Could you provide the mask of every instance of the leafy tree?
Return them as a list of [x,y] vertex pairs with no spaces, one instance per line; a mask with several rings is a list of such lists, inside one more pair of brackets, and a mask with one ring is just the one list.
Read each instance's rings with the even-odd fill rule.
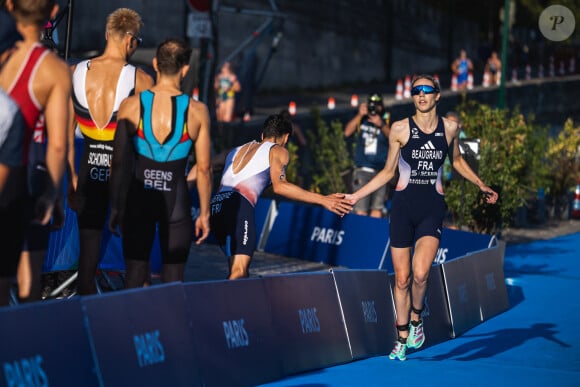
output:
[[527,122],[517,108],[512,112],[487,106],[473,101],[465,101],[458,109],[468,137],[480,139],[478,174],[483,181],[499,193],[499,201],[494,205],[488,205],[480,191],[475,185],[463,182],[463,178],[452,180],[446,188],[446,200],[456,223],[463,221],[459,226],[466,226],[470,229],[477,232],[496,233],[502,225],[509,225],[516,209],[526,203],[526,199],[535,194],[539,187],[544,186],[547,174],[543,158],[547,144],[547,129],[533,124],[533,117],[528,118]]
[[344,136],[342,123],[338,120],[331,122],[330,127],[322,118],[318,109],[313,107],[311,114],[317,127],[317,131],[308,131],[309,145],[312,154],[313,162],[310,168],[312,183],[310,187],[311,191],[327,194],[338,192],[346,192],[346,188],[344,180],[344,176],[352,168],[353,164]]
[[550,200],[550,204],[555,211],[554,216],[561,217],[566,214],[560,213],[568,206],[568,195],[569,191],[580,177],[580,126],[575,127],[572,119],[568,119],[565,123],[563,130],[555,137],[548,140],[548,145],[546,155],[548,174],[550,178],[546,187],[546,192]]
[[297,154],[298,150],[298,146],[292,142],[288,142],[287,147],[289,154],[289,161],[288,165],[286,169],[286,177],[288,181],[298,185],[301,185],[298,171],[300,170],[300,165],[301,163]]

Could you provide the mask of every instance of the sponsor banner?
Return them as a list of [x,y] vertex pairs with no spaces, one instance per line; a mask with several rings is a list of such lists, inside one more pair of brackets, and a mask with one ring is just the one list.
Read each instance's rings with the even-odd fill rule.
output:
[[[461,257],[472,252],[486,249],[497,244],[496,238],[492,235],[475,233],[466,231],[444,228],[442,234],[438,251],[433,264],[436,265]],[[390,248],[383,263],[384,264],[379,268],[393,272],[392,260]]]
[[350,344],[352,359],[358,359],[378,355],[383,355],[389,353],[397,336],[395,328],[395,318],[390,281],[386,271],[370,270],[334,270],[333,274],[337,289]]
[[272,315],[263,282],[259,279],[245,279],[236,281],[215,281],[184,284],[187,307],[190,311],[193,333],[205,386],[245,386],[256,385],[283,378],[280,350],[278,339],[274,334],[272,323]]
[[333,277],[330,272],[299,274],[280,276],[271,276],[263,278],[273,317],[273,326],[278,342],[278,352],[282,358],[283,370],[284,375],[289,375],[309,370],[322,368],[348,362],[352,360]]
[[0,317],[0,386],[79,386],[79,380],[85,386],[99,386],[99,381],[89,342],[89,337],[85,329],[84,320],[80,299],[71,299],[40,302],[0,309]]
[[481,321],[481,307],[478,295],[478,290],[477,279],[474,255],[468,255],[459,259],[455,259],[447,262],[441,265],[445,284],[449,308],[453,329],[453,336],[456,337],[479,324]]
[[159,386],[202,385],[198,362],[195,356],[194,342],[190,326],[190,317],[186,308],[184,292],[181,284],[174,283],[84,297],[82,299],[94,350],[101,376],[103,386]]
[[322,262],[330,265],[361,269],[378,269],[386,252],[389,235],[389,225],[388,220],[350,214],[342,218],[331,212],[321,207],[285,202],[281,202],[278,207],[278,213],[265,246],[265,252],[318,262]]
[[[444,282],[440,266],[432,266],[429,275],[427,290],[423,303],[423,311],[421,317],[423,321],[424,325],[425,342],[421,348],[432,346],[448,340],[452,337],[452,325],[448,308]],[[389,275],[393,288],[395,284],[394,273]]]
[[479,303],[481,307],[481,317],[482,321],[486,320],[500,313],[509,309],[510,305],[503,267],[505,251],[505,242],[499,242],[497,246],[480,252],[475,253],[470,257],[474,262],[478,293]]

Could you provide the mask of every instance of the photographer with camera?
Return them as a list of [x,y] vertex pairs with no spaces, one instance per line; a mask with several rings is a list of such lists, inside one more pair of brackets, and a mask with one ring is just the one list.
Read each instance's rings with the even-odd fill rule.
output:
[[[354,160],[355,164],[352,180],[352,190],[356,191],[372,179],[379,171],[383,169],[388,151],[388,138],[390,130],[389,113],[385,110],[381,95],[377,93],[371,93],[367,103],[362,103],[359,107],[358,113],[346,125],[344,129],[345,138],[356,134],[356,144]],[[359,215],[368,215],[379,218],[383,215],[384,204],[387,197],[388,184],[385,185],[366,197],[358,201],[354,207],[354,212]]]

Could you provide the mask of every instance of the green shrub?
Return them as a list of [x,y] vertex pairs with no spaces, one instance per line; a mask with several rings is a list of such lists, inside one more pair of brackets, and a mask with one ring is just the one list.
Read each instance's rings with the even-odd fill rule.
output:
[[517,208],[525,205],[527,199],[535,195],[539,187],[545,186],[547,175],[544,157],[547,147],[547,129],[534,124],[533,117],[524,118],[517,108],[511,112],[471,101],[467,101],[458,107],[467,137],[480,139],[480,158],[478,164],[478,174],[485,183],[499,193],[499,201],[494,206],[485,203],[478,187],[470,183],[462,182],[463,178],[451,180],[446,188],[446,201],[458,226],[464,226],[476,232],[495,233],[503,226],[509,226]]
[[346,192],[344,177],[352,168],[353,162],[347,147],[343,132],[343,125],[338,119],[331,122],[330,127],[322,118],[318,109],[313,107],[311,114],[317,127],[317,131],[308,130],[309,144],[313,161],[309,168],[312,180],[310,187],[310,191],[326,194],[338,192]]

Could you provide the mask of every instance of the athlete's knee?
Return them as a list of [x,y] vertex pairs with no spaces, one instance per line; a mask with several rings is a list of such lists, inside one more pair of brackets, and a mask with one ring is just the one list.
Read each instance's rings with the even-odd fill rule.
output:
[[407,290],[410,286],[411,280],[411,276],[407,274],[405,275],[399,275],[395,274],[395,286],[400,290]]
[[415,271],[413,274],[413,281],[416,285],[421,286],[425,286],[427,283],[429,275],[429,271],[425,271]]

